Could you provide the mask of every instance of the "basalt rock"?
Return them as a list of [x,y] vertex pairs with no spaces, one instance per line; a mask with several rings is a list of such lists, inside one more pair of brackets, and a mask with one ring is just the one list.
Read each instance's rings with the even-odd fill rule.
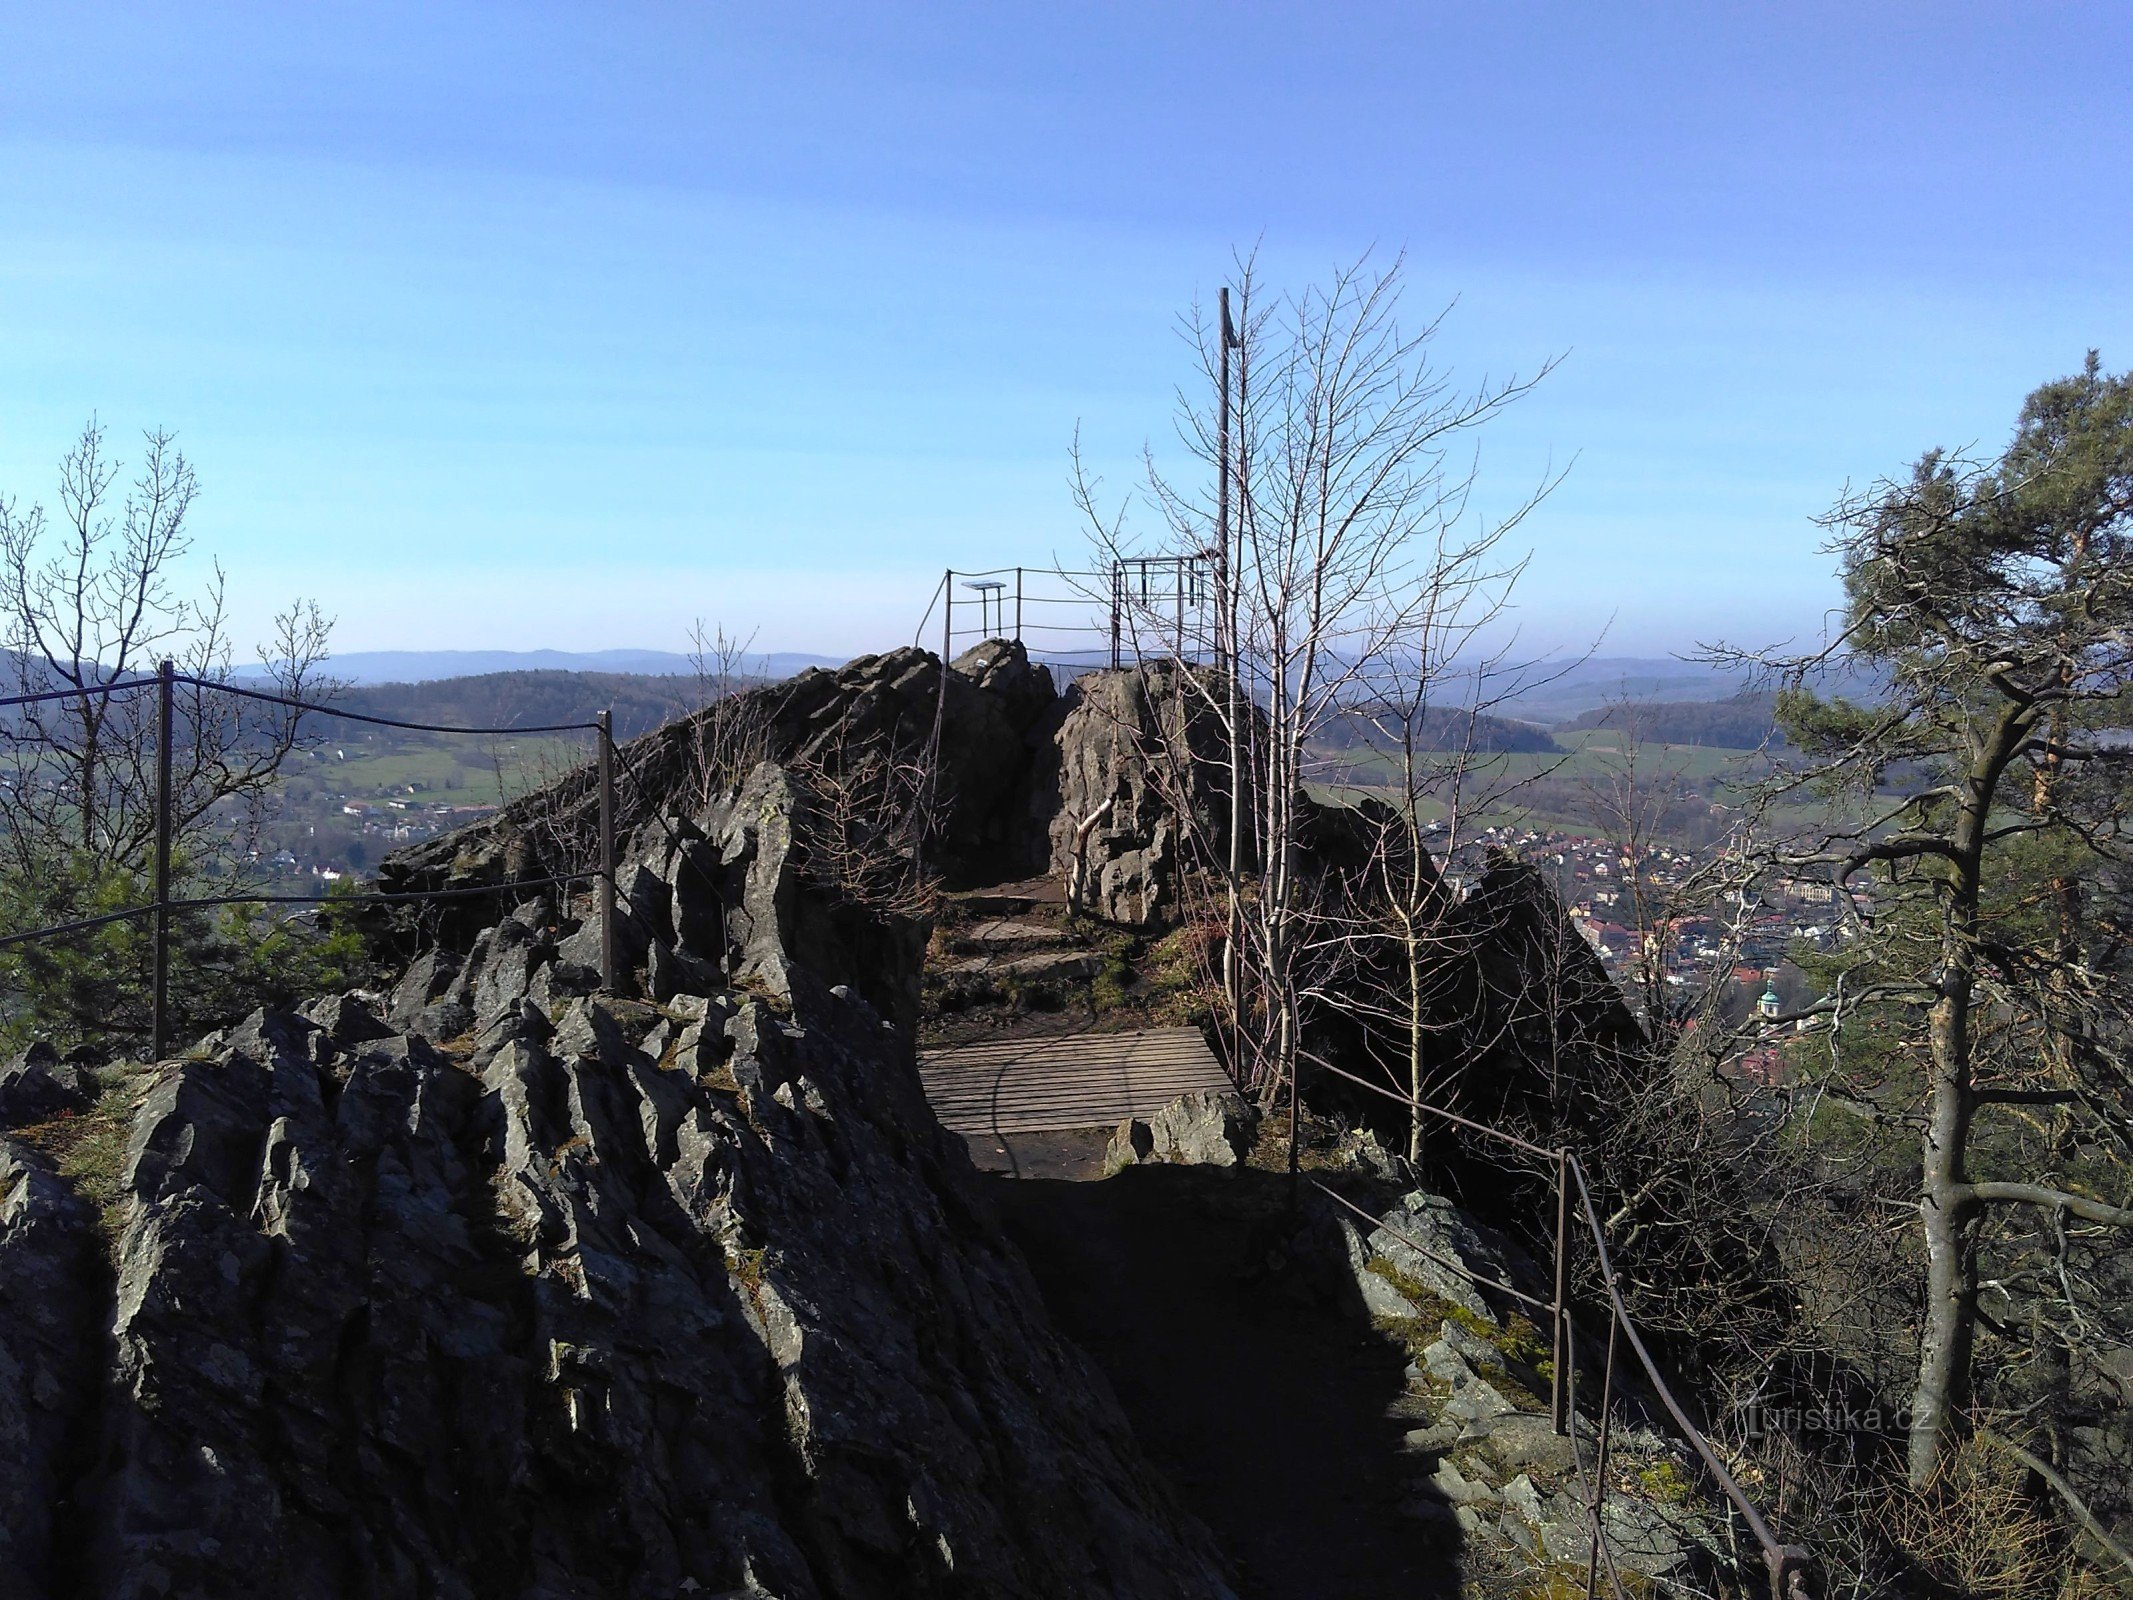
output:
[[1220,1555],[1143,1457],[1103,1379],[1053,1328],[1027,1269],[994,1221],[968,1157],[927,1108],[897,1005],[915,994],[924,925],[827,896],[797,863],[807,789],[766,762],[728,801],[639,825],[622,878],[649,997],[587,994],[577,911],[536,897],[478,934],[463,958],[418,961],[387,994],[350,993],[255,1015],[155,1071],[134,1120],[118,1188],[115,1283],[91,1212],[37,1158],[0,1147],[0,1444],[13,1471],[0,1486],[0,1567],[9,1597],[581,1597],[1226,1596]]
[[1445,941],[1470,953],[1440,1002],[1449,1022],[1441,1044],[1467,1063],[1452,1091],[1452,1108],[1493,1126],[1603,1125],[1616,1111],[1604,1098],[1604,1087],[1647,1053],[1645,1036],[1613,980],[1537,868],[1506,853],[1495,852],[1479,881],[1446,920]]
[[94,1096],[94,1084],[82,1066],[62,1058],[52,1045],[39,1041],[0,1066],[0,1129],[39,1122],[84,1108]]
[[[633,742],[619,751],[618,833],[628,840],[665,812],[692,812],[705,796],[728,792],[758,760],[774,762],[802,779],[814,770],[865,790],[877,775],[910,768],[939,752],[928,798],[937,813],[929,839],[935,867],[973,882],[1015,876],[1041,867],[1027,820],[1032,755],[1057,698],[1048,669],[1030,662],[1021,645],[992,640],[967,652],[944,671],[939,658],[916,647],[863,656],[836,670],[813,668],[791,679],[731,697]],[[597,804],[596,769],[589,763],[482,822],[394,853],[379,864],[380,887],[388,890],[463,889],[582,870],[595,857]],[[426,938],[462,949],[472,931],[494,920],[497,903],[471,894],[461,902],[396,914],[373,927],[374,937]]]
[[[477,1076],[415,1035],[338,1040],[303,1017],[262,1012],[218,1042],[211,1057],[168,1067],[135,1123],[113,1329],[113,1380],[78,1553],[94,1595],[1047,1595],[1223,1592],[1209,1546],[1148,1471],[1100,1381],[1051,1331],[1024,1268],[984,1214],[958,1148],[932,1125],[907,1059],[856,995],[797,1021],[744,999],[722,1027],[727,1052],[716,1075],[664,1069],[638,1045],[649,1010],[577,1000],[546,1042],[511,1039]],[[33,1539],[51,1488],[15,1494],[10,1531]]]
[[1233,1092],[1200,1090],[1181,1094],[1148,1120],[1130,1119],[1120,1124],[1107,1148],[1103,1169],[1107,1176],[1141,1161],[1234,1168],[1242,1165],[1250,1153],[1258,1125],[1258,1113],[1242,1096]]
[[33,1596],[51,1592],[55,1579],[55,1527],[67,1514],[74,1482],[81,1470],[81,1444],[102,1374],[97,1355],[108,1295],[93,1213],[35,1152],[0,1137],[0,1359],[0,1527],[0,1592]]
[[1179,676],[1199,669],[1150,665],[1081,674],[1062,699],[1055,732],[1039,756],[1030,787],[1032,817],[1048,842],[1049,870],[1067,884],[1071,905],[1110,922],[1131,927],[1159,926],[1175,914],[1184,847],[1178,818],[1188,812],[1197,819],[1197,831],[1218,849],[1227,835],[1227,804],[1221,784],[1219,731],[1200,691]]
[[[1467,1569],[1501,1575],[1507,1592],[1549,1592],[1581,1585],[1594,1527],[1585,1487],[1597,1465],[1599,1373],[1582,1349],[1574,1409],[1560,1435],[1552,1422],[1544,1334],[1523,1317],[1531,1308],[1485,1285],[1503,1283],[1539,1300],[1551,1293],[1545,1271],[1525,1253],[1442,1197],[1416,1190],[1382,1212],[1375,1227],[1357,1226],[1347,1209],[1313,1198],[1297,1240],[1299,1264],[1374,1330],[1412,1352],[1407,1391],[1390,1410],[1413,1423],[1403,1441],[1411,1462],[1411,1496],[1399,1509],[1428,1535],[1457,1540]],[[1609,1552],[1628,1589],[1659,1594],[1720,1592],[1719,1576],[1746,1589],[1759,1575],[1739,1566],[1727,1526],[1728,1508],[1686,1447],[1659,1430],[1660,1406],[1625,1362],[1617,1365],[1612,1389],[1609,1492],[1601,1515]]]

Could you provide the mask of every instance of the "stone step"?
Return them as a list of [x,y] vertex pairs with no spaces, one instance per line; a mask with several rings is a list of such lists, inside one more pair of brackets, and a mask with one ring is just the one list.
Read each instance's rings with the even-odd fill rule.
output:
[[1014,919],[991,919],[970,926],[951,930],[947,937],[959,952],[967,954],[991,954],[1022,953],[1078,944],[1064,929],[1048,923]]
[[1103,966],[1103,957],[1086,951],[1058,950],[1019,955],[982,955],[949,965],[945,970],[953,976],[974,977],[1013,978],[1023,982],[1079,981],[1093,977]]
[[1063,906],[1065,902],[1064,886],[1058,880],[1047,877],[951,893],[946,899],[968,916],[981,919],[1022,917],[1042,906]]

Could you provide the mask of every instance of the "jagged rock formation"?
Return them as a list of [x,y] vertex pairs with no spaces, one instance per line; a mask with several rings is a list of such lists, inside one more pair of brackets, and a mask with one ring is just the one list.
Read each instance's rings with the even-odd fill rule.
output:
[[1070,904],[1110,922],[1136,929],[1160,925],[1175,915],[1184,844],[1177,819],[1182,808],[1196,815],[1200,836],[1218,841],[1227,837],[1227,812],[1218,781],[1219,731],[1200,698],[1177,682],[1178,666],[1160,664],[1085,673],[1064,694],[1051,738],[1040,754],[1031,782],[1031,810],[1047,839],[1049,871],[1068,885]]
[[[253,1018],[154,1073],[125,1155],[114,1283],[90,1212],[28,1155],[0,1147],[0,1443],[22,1467],[0,1491],[0,1556],[14,1595],[171,1596],[1217,1596],[1226,1593],[1212,1545],[1146,1465],[1102,1379],[1054,1333],[1021,1260],[995,1229],[963,1152],[926,1109],[894,1001],[915,991],[917,946],[896,919],[823,904],[794,863],[801,789],[767,765],[733,799],[660,820],[648,805],[624,883],[647,1001],[593,997],[588,931],[562,903],[529,900],[470,942],[416,961],[389,996],[347,995]],[[838,979],[870,963],[884,1007]]]
[[[771,760],[794,772],[879,770],[939,757],[926,799],[935,809],[925,836],[932,863],[952,882],[993,882],[1047,870],[1076,886],[1079,909],[1127,927],[1156,927],[1175,914],[1182,859],[1176,807],[1191,805],[1211,838],[1223,838],[1227,814],[1218,783],[1216,729],[1164,664],[1083,674],[1061,695],[1019,644],[991,640],[962,654],[943,675],[938,658],[915,647],[874,655],[739,695],[637,740],[622,751],[618,828],[631,837],[682,793],[705,801],[756,759]],[[397,852],[380,865],[380,887],[394,891],[463,888],[580,869],[591,856],[598,793],[590,765],[477,825]],[[1188,735],[1195,761],[1178,762]],[[424,913],[432,929],[451,913]]]
[[1463,955],[1462,970],[1446,990],[1447,1038],[1465,1064],[1455,1091],[1456,1108],[1492,1124],[1544,1128],[1601,1123],[1616,1109],[1593,1101],[1597,1088],[1645,1052],[1646,1038],[1613,979],[1535,866],[1498,852],[1450,920],[1446,939]]
[[[1476,1284],[1475,1278],[1496,1280],[1544,1299],[1550,1292],[1544,1273],[1516,1245],[1442,1196],[1415,1189],[1383,1209],[1374,1228],[1327,1203],[1315,1203],[1303,1245],[1311,1271],[1336,1278],[1332,1293],[1409,1352],[1408,1391],[1397,1405],[1414,1465],[1404,1511],[1424,1534],[1458,1541],[1469,1574],[1505,1577],[1523,1593],[1581,1590],[1593,1532],[1590,1495],[1596,1463],[1598,1374],[1584,1351],[1571,1429],[1558,1435],[1548,1414],[1550,1339],[1507,1299]],[[1686,1448],[1653,1426],[1658,1410],[1625,1364],[1617,1369],[1604,1528],[1615,1563],[1635,1592],[1706,1592],[1711,1575],[1736,1570],[1725,1507]],[[1355,1170],[1373,1175],[1394,1165],[1380,1150],[1353,1161]]]
[[[952,878],[1012,877],[1041,865],[1027,820],[1030,761],[1058,701],[1048,670],[1031,663],[1021,645],[992,641],[970,649],[944,673],[938,656],[914,647],[858,658],[837,670],[819,669],[724,700],[629,744],[620,754],[618,833],[631,839],[665,810],[691,811],[718,798],[757,761],[769,760],[797,773],[874,774],[939,756],[926,799],[939,810],[929,833],[934,863]],[[380,864],[380,887],[390,890],[462,888],[583,868],[592,857],[597,811],[596,773],[589,764],[477,825],[397,852]]]
[[39,1040],[0,1067],[0,1128],[32,1122],[80,1109],[93,1098],[94,1087],[87,1073],[77,1063],[63,1060],[50,1044]]
[[102,1255],[93,1213],[36,1152],[0,1136],[0,1384],[0,1555],[0,1592],[28,1597],[51,1593],[56,1575],[52,1560],[55,1525],[67,1514],[70,1492],[82,1463],[80,1431],[92,1405],[97,1374],[89,1354],[98,1345]]
[[1251,1151],[1259,1120],[1256,1110],[1238,1093],[1200,1090],[1181,1095],[1147,1121],[1131,1117],[1119,1126],[1107,1148],[1103,1165],[1106,1176],[1143,1161],[1222,1167],[1242,1166]]

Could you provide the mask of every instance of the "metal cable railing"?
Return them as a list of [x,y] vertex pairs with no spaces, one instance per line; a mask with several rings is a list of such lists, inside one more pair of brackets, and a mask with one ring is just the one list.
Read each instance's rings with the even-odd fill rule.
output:
[[[1630,1314],[1606,1242],[1606,1232],[1578,1157],[1566,1149],[1545,1147],[1320,1061],[1315,1067],[1396,1103],[1414,1115],[1428,1115],[1550,1163],[1555,1168],[1556,1208],[1553,1299],[1544,1300],[1425,1247],[1314,1177],[1311,1187],[1431,1261],[1488,1290],[1500,1293],[1549,1317],[1552,1330],[1551,1414],[1556,1433],[1569,1435],[1592,1528],[1584,1593],[1594,1598],[1603,1562],[1616,1596],[1624,1592],[1606,1532],[1605,1511],[1618,1336],[1626,1339],[1652,1390],[1712,1481],[1739,1515],[1767,1570],[1772,1600],[1808,1600],[1812,1559],[1806,1548],[1782,1541],[1714,1446],[1678,1400]],[[1594,1468],[1588,1479],[1575,1428],[1576,1330],[1568,1291],[1573,1206],[1591,1238],[1608,1304],[1608,1324]],[[1291,1182],[1305,1181],[1292,1164]]]
[[998,637],[1031,646],[1041,660],[1077,668],[1119,665],[1153,658],[1199,662],[1213,659],[1215,626],[1212,581],[1207,558],[1193,554],[1118,558],[1102,569],[1007,567],[979,571],[947,570],[936,587],[913,638],[919,643],[938,608],[941,614],[939,646],[944,662],[971,646]]
[[[0,697],[0,709],[68,700],[87,700],[153,688],[157,697],[155,826],[152,865],[153,896],[146,902],[102,914],[0,936],[0,949],[64,937],[145,917],[154,917],[150,1011],[151,1054],[160,1061],[170,1046],[169,987],[172,913],[249,905],[331,905],[339,907],[417,903],[503,894],[589,882],[599,882],[603,981],[611,990],[617,985],[614,796],[614,745],[611,713],[602,710],[592,721],[531,725],[451,726],[358,712],[176,671],[174,663],[165,660],[156,675]],[[422,733],[491,736],[590,732],[598,735],[598,862],[589,868],[479,884],[416,890],[294,893],[245,893],[185,896],[172,893],[171,856],[177,799],[174,791],[175,695],[180,684],[204,692],[380,727]]]

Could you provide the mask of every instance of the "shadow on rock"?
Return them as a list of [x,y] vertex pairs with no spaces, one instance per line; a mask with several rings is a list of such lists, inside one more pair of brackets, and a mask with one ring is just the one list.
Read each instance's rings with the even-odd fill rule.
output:
[[1417,1473],[1404,1356],[1305,1274],[1285,1269],[1277,1242],[1286,1237],[1287,1185],[1279,1176],[1254,1171],[1143,1164],[1101,1182],[999,1180],[994,1189],[1007,1229],[1023,1250],[1056,1319],[1108,1376],[1141,1441],[1237,1564],[1243,1594],[1255,1597],[1455,1596],[1460,1588],[1460,1536],[1445,1504]]

